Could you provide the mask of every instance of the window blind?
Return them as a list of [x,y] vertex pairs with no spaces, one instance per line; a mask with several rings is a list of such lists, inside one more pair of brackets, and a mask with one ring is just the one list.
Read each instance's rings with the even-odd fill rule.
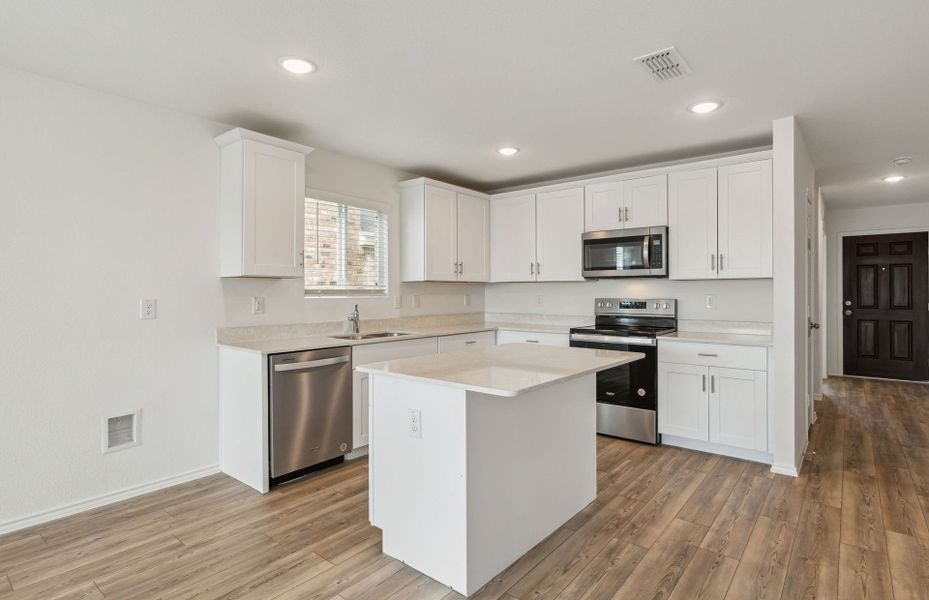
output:
[[334,202],[305,198],[305,249],[304,253],[305,289],[307,295],[385,295],[387,291],[387,216],[383,212]]

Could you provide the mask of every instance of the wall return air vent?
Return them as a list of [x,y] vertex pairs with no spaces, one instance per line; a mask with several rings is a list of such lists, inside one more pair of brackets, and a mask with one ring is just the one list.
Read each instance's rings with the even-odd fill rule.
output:
[[656,80],[662,82],[678,78],[693,72],[691,68],[680,54],[674,46],[662,50],[651,53],[633,59],[642,65],[652,76]]
[[105,417],[103,420],[104,429],[103,442],[103,452],[107,453],[136,446],[139,444],[139,424],[140,410],[132,413],[118,416]]

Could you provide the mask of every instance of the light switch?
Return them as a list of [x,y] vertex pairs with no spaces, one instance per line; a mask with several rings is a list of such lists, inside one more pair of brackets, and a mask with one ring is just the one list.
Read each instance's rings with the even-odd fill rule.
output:
[[265,298],[260,296],[252,297],[252,315],[260,315],[265,313]]

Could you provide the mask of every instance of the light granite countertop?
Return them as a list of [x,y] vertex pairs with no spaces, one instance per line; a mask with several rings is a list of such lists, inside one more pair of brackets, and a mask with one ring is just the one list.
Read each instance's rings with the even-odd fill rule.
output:
[[[251,341],[238,341],[221,343],[217,346],[268,354],[272,354],[339,347],[364,345],[376,343],[384,343],[425,338],[496,330],[495,326],[482,323],[470,323],[435,327],[399,328],[391,330],[411,334],[402,336],[359,340],[338,339],[332,336],[339,335],[347,335],[342,333],[322,334],[298,338]],[[368,331],[362,330],[362,333],[375,333],[378,331]]]
[[[301,337],[266,340],[248,340],[220,342],[217,346],[266,354],[272,354],[349,346],[354,346],[451,335],[488,331],[509,330],[544,333],[559,333],[568,334],[571,325],[489,322],[474,322],[476,323],[455,324],[430,327],[397,327],[389,330],[402,332],[411,334],[402,336],[361,340],[349,340],[333,338],[345,333],[321,334]],[[382,330],[366,330],[362,327],[362,333],[375,333]]]
[[682,341],[699,343],[754,346],[762,346],[769,347],[773,346],[773,337],[764,335],[756,335],[706,332],[677,331],[677,332],[657,338],[660,344],[663,340],[674,341]]
[[387,361],[359,366],[357,370],[377,375],[384,375],[439,384],[454,388],[494,395],[511,397],[568,379],[593,373],[644,358],[643,353],[581,348],[546,346],[517,343]]

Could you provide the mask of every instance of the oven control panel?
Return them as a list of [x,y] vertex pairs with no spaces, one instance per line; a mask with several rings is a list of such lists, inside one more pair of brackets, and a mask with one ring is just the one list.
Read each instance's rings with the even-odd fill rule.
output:
[[640,299],[618,298],[596,298],[595,303],[595,315],[630,315],[653,316],[663,316],[676,317],[676,299]]

